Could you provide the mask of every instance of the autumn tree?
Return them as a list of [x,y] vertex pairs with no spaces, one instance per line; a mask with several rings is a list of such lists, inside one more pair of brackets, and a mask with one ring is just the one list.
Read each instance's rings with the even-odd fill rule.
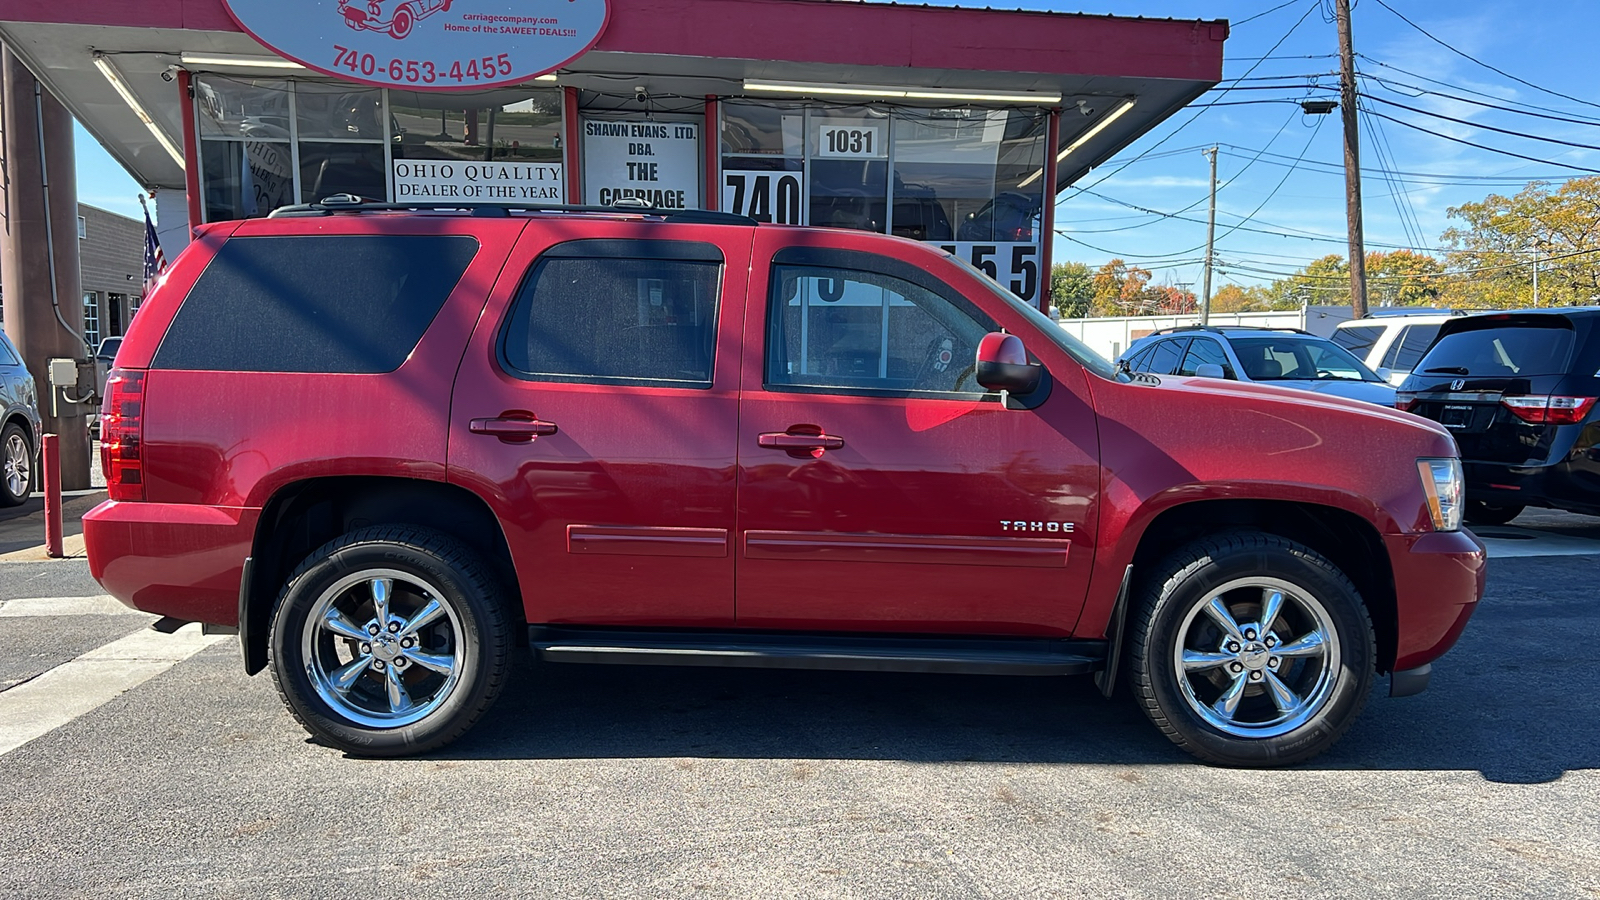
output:
[[1094,273],[1088,265],[1080,262],[1065,262],[1053,264],[1051,272],[1051,301],[1059,310],[1063,318],[1080,318],[1088,316],[1095,297],[1095,284]]
[[1213,294],[1210,303],[1210,311],[1214,313],[1229,313],[1273,310],[1273,296],[1270,290],[1261,286],[1250,286],[1246,287],[1235,284],[1227,284]]
[[1569,179],[1553,190],[1548,182],[1532,182],[1511,198],[1493,193],[1482,201],[1448,209],[1449,217],[1463,224],[1447,229],[1442,237],[1449,250],[1445,259],[1453,274],[1447,294],[1450,304],[1466,307],[1520,307],[1533,305],[1533,266],[1539,265],[1539,305],[1585,304],[1600,296],[1600,227],[1600,176]]

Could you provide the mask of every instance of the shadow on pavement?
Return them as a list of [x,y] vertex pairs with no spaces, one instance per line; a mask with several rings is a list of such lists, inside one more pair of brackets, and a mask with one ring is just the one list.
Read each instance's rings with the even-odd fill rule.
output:
[[[498,705],[467,736],[434,758],[596,758],[685,757],[858,759],[1131,765],[1193,762],[1161,736],[1125,695],[1106,702],[1087,678],[1066,679],[607,666],[516,666]],[[1437,663],[1431,689],[1415,698],[1389,699],[1387,677],[1377,682],[1365,713],[1337,746],[1305,768],[1337,770],[1476,770],[1491,782],[1536,783],[1559,779],[1566,771],[1600,768],[1600,670],[1591,651],[1600,641],[1600,612],[1589,588],[1600,574],[1600,557],[1497,560],[1491,566],[1488,594],[1459,645]]]
[[[21,505],[0,510],[0,555],[42,545],[45,541],[43,506],[43,494],[36,493]],[[107,498],[103,488],[79,493],[63,498],[63,533],[68,536],[82,533],[82,516]]]

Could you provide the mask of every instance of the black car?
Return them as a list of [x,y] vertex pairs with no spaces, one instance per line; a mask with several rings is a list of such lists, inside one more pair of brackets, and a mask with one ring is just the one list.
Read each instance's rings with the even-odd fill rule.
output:
[[1465,469],[1467,521],[1478,524],[1504,524],[1532,505],[1600,516],[1600,418],[1594,411],[1600,394],[1600,308],[1571,308],[1468,316],[1445,322],[1438,338],[1402,385],[1395,404],[1402,409],[1437,421],[1453,432]]

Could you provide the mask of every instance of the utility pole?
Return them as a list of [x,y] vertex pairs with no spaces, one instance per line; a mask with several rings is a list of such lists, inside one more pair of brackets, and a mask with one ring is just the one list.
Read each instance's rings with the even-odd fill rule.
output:
[[1200,307],[1201,325],[1207,325],[1209,318],[1214,257],[1215,218],[1216,208],[1217,173],[1217,162],[1218,146],[1203,151],[1210,159],[1210,196],[1208,216],[1207,246],[1205,260],[1202,298]]
[[1341,106],[1343,125],[1347,204],[1350,284],[1352,317],[1359,318],[1367,314],[1367,303],[1361,199],[1357,94],[1354,68],[1350,0],[1335,0],[1341,67]]

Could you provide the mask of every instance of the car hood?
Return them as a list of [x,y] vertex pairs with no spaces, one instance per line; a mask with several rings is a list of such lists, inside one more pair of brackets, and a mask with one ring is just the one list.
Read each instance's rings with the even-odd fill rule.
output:
[[1275,380],[1269,383],[1274,386],[1363,401],[1383,406],[1394,406],[1396,388],[1390,384],[1340,379],[1300,380]]

